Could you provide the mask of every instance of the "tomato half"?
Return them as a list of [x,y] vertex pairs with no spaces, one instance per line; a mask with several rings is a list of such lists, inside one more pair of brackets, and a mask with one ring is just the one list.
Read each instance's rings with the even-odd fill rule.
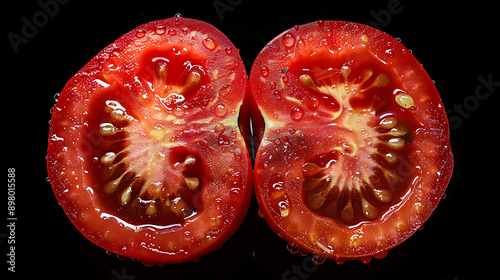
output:
[[53,110],[50,128],[47,168],[53,191],[70,220],[89,240],[107,250],[126,257],[136,258],[147,263],[177,263],[196,259],[222,245],[236,230],[245,216],[251,197],[251,161],[238,125],[239,112],[246,90],[247,76],[238,51],[228,38],[213,26],[201,21],[177,16],[173,18],[147,23],[127,33],[100,52],[69,81],[61,93]]
[[254,168],[255,191],[260,210],[267,223],[294,248],[298,247],[321,258],[330,258],[338,261],[360,259],[367,263],[372,256],[382,257],[391,249],[410,237],[427,220],[438,204],[451,176],[453,165],[447,117],[438,93],[433,83],[421,65],[399,41],[380,31],[361,24],[337,21],[317,21],[287,30],[268,43],[258,56],[251,69],[250,86],[254,101],[262,115],[254,124],[260,146],[257,152]]

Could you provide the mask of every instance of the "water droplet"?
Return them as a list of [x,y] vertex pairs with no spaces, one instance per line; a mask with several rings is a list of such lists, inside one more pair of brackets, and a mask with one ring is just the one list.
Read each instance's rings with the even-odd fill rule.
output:
[[159,35],[161,35],[165,33],[166,32],[166,28],[162,26],[157,26],[155,30],[155,33]]
[[215,40],[209,37],[208,37],[202,41],[203,44],[207,49],[212,50],[216,48],[217,44]]
[[176,35],[176,31],[174,29],[170,29],[168,32],[168,34],[172,36]]
[[231,55],[232,54],[232,50],[231,47],[227,47],[225,50],[225,52],[227,55]]
[[397,37],[396,40],[399,42],[401,42],[401,38]]
[[288,33],[287,33],[283,36],[282,41],[283,45],[288,48],[292,47],[294,45],[295,41],[295,39],[292,34]]
[[441,197],[441,199],[445,199],[446,197],[446,193],[443,193]]
[[289,79],[287,75],[285,73],[281,78],[282,82],[285,84],[287,84]]
[[282,98],[281,91],[283,90],[274,90],[273,93],[274,98],[277,100],[281,100]]
[[299,255],[306,256],[310,253],[306,250],[302,249],[300,249],[299,253],[301,254]]
[[293,245],[289,244],[287,244],[287,250],[292,254],[297,254],[299,251],[300,250],[298,246]]
[[127,259],[127,257],[116,254],[117,258],[122,261]]
[[381,259],[387,256],[388,252],[389,251],[385,251],[378,253],[374,255],[372,256],[377,259]]
[[174,17],[174,20],[177,25],[180,21],[182,17],[182,15],[180,13],[176,13]]
[[259,207],[258,212],[259,217],[264,218],[262,211],[261,211]]
[[325,258],[318,255],[314,255],[312,258],[312,260],[316,265],[320,265],[324,263],[326,259]]
[[54,101],[57,102],[60,95],[60,92],[58,92],[54,94]]
[[267,77],[269,75],[269,71],[268,67],[264,66],[262,66],[260,70],[262,77]]
[[227,96],[230,92],[231,88],[230,84],[225,84],[227,85],[224,85],[220,88],[218,92],[219,94],[219,96],[223,97]]
[[173,114],[178,117],[179,117],[183,116],[186,112],[185,108],[183,107],[177,107],[173,110]]
[[327,28],[325,32],[325,33],[327,37],[331,37],[332,35],[332,30],[329,28]]
[[214,112],[216,116],[220,117],[224,117],[227,114],[228,110],[227,106],[225,104],[221,103],[219,103],[219,104],[215,106]]
[[366,257],[364,257],[360,259],[362,263],[363,262],[364,264],[368,264],[372,259],[372,257],[370,256]]
[[139,30],[137,30],[135,35],[137,38],[141,38],[145,36],[145,31],[141,29]]
[[335,263],[338,265],[342,265],[345,261],[346,260],[340,259],[335,259]]
[[291,113],[291,118],[296,121],[297,121],[301,120],[304,114],[304,110],[300,107],[298,106],[296,106],[292,108]]

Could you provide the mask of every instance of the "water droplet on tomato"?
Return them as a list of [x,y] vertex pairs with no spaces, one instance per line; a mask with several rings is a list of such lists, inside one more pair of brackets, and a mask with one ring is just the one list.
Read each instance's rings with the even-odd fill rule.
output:
[[299,252],[299,250],[300,250],[298,246],[293,245],[289,244],[287,244],[287,249],[291,254],[295,254]]
[[282,41],[283,45],[288,48],[292,47],[294,45],[295,41],[295,39],[292,34],[288,33],[287,33],[283,36]]
[[264,66],[262,66],[260,70],[260,72],[262,76],[263,77],[267,77],[269,75],[269,71],[268,67]]
[[274,98],[277,100],[281,100],[282,98],[281,91],[283,90],[274,90],[273,93]]
[[135,35],[137,38],[141,38],[145,36],[145,31],[141,29],[139,30],[137,30]]
[[218,92],[219,94],[219,96],[224,97],[228,95],[229,95],[231,88],[230,84],[225,84],[227,85],[224,85],[220,88]]
[[326,259],[325,258],[318,255],[314,255],[312,258],[312,260],[316,265],[320,265],[324,263]]
[[381,259],[387,256],[388,252],[389,251],[383,251],[385,252],[381,252],[379,253],[374,255],[373,257],[378,258],[376,259]]
[[331,37],[332,35],[332,30],[329,28],[327,28],[325,32],[325,33],[327,37]]
[[231,47],[227,47],[225,50],[225,53],[228,55],[232,54],[232,50]]
[[166,28],[162,26],[158,26],[157,28],[156,26],[155,32],[156,34],[161,35],[165,33],[166,32]]
[[291,113],[291,118],[296,121],[297,121],[301,120],[304,114],[304,110],[300,107],[298,106],[296,106],[292,108]]
[[302,249],[299,250],[300,255],[304,256],[304,257],[308,255],[310,253],[306,250]]
[[216,116],[220,117],[224,117],[227,113],[228,111],[228,107],[223,103],[219,103],[219,104],[215,106],[214,112]]
[[174,17],[174,21],[177,23],[175,24],[179,23],[182,17],[183,16],[179,13],[176,13]]
[[366,257],[361,258],[361,262],[365,263],[363,264],[368,264],[372,259],[372,257],[370,256]]
[[170,29],[168,32],[168,34],[172,36],[176,35],[176,31],[174,29]]
[[183,107],[179,107],[181,106],[177,107],[173,110],[173,114],[178,117],[179,117],[183,116],[186,112],[185,108]]
[[258,212],[259,217],[264,218],[263,214],[260,208],[259,208],[257,212]]
[[116,254],[116,255],[119,260],[123,260],[122,261],[127,259],[127,257]]
[[207,49],[212,50],[216,48],[217,44],[215,40],[209,37],[208,37],[202,41],[203,44]]
[[346,260],[340,259],[336,259],[335,262],[337,265],[342,265],[345,261]]

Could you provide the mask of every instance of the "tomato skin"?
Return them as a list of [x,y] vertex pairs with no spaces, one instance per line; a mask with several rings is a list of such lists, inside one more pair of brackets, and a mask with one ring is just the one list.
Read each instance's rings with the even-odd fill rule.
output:
[[[68,217],[78,230],[91,241],[104,249],[122,256],[139,259],[145,263],[177,263],[195,260],[221,246],[236,230],[244,218],[249,205],[252,191],[251,162],[238,126],[238,114],[245,95],[247,78],[243,64],[237,50],[227,37],[214,27],[204,22],[188,18],[177,17],[147,23],[125,34],[100,52],[77,73],[70,80],[62,91],[54,108],[50,126],[47,162],[48,175],[55,195]],[[105,111],[105,100],[118,103],[127,109],[126,120],[118,118],[117,123],[128,122],[136,125],[136,130],[130,129],[127,133],[137,138],[126,140],[135,145],[136,153],[157,147],[158,154],[165,155],[171,160],[159,162],[172,170],[178,165],[175,154],[191,151],[202,161],[207,174],[200,174],[202,189],[196,192],[192,202],[194,208],[203,209],[191,218],[186,218],[182,224],[134,224],[131,219],[115,211],[100,194],[105,179],[94,172],[104,165],[99,162],[100,152],[113,146],[114,136],[107,136],[97,125],[109,122],[109,117]],[[175,107],[169,108],[166,99],[157,93],[144,101],[138,93],[156,90],[154,79],[161,79],[150,73],[163,73],[148,64],[164,54],[169,59],[168,63],[177,67],[184,65],[187,70],[196,70],[201,77],[201,86],[187,85],[191,76],[186,75],[165,80],[176,88],[187,87],[185,100],[173,100]],[[162,122],[167,128],[168,140],[175,144],[162,146],[146,135],[155,127],[154,117],[151,113],[155,105],[163,104],[167,109],[161,112],[168,116]],[[167,182],[176,182],[167,170],[163,172],[155,165],[150,165],[150,173],[163,175]],[[151,134],[153,138],[164,139],[161,134]],[[183,147],[180,153],[176,146]]]
[[[315,255],[338,260],[366,260],[372,256],[381,257],[415,233],[431,215],[441,198],[451,177],[453,165],[446,114],[436,88],[422,66],[402,44],[385,33],[361,24],[336,21],[318,21],[288,29],[268,43],[257,57],[251,69],[250,88],[256,107],[262,114],[264,123],[258,117],[253,131],[263,131],[255,140],[260,143],[254,165],[254,187],[257,200],[263,216],[272,229],[293,247],[299,247]],[[377,136],[383,129],[372,123],[394,115],[409,129],[404,148],[393,146],[398,157],[396,163],[384,162],[379,152],[379,142],[372,148],[357,144],[355,151],[361,153],[365,150],[373,153],[355,167],[358,161],[346,162],[342,173],[342,167],[335,167],[342,158],[350,158],[351,149],[342,147],[353,132],[359,130],[355,123],[349,122],[349,116],[357,116],[351,111],[372,118],[363,125],[374,125],[372,130],[367,127],[369,137]],[[315,200],[305,197],[308,180],[304,166],[311,166],[324,172],[327,159],[322,166],[307,165],[312,159],[331,153],[333,148],[343,155],[333,159],[329,180],[335,193],[335,183],[357,182],[338,191],[337,202],[331,204],[336,214],[328,215],[322,199],[317,206],[324,210],[314,210]],[[365,180],[370,176],[361,177],[369,164],[377,164],[379,173],[388,168],[398,178],[394,185],[384,186],[393,192],[391,203],[378,202],[373,199],[380,191],[374,188],[373,195],[367,191],[375,185]],[[339,80],[351,83],[343,95],[334,89],[325,91],[324,86],[340,86],[336,83],[323,85],[322,81],[335,81]],[[355,212],[364,218],[354,220],[340,209],[352,198]],[[408,106],[396,95],[404,91],[413,98]],[[360,207],[364,197],[372,199],[371,204],[379,206],[377,213],[369,203]],[[329,187],[325,195],[331,200],[334,194],[328,195]],[[342,129],[347,123],[353,125],[348,129]],[[349,95],[350,101],[339,101]],[[392,88],[390,92],[383,92],[386,87]],[[365,117],[356,120],[363,124]],[[370,82],[375,89],[368,90]],[[337,71],[334,76],[327,71]],[[385,74],[374,78],[378,72]]]

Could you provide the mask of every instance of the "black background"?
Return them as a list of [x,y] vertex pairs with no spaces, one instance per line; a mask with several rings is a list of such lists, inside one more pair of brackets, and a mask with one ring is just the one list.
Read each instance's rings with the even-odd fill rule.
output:
[[[2,120],[5,169],[16,168],[16,273],[7,272],[7,219],[1,219],[1,273],[10,279],[15,276],[29,279],[192,279],[281,279],[286,271],[299,267],[303,274],[289,274],[287,279],[400,279],[491,279],[500,275],[499,207],[498,158],[498,110],[500,87],[493,87],[488,98],[481,100],[474,96],[476,87],[481,86],[478,76],[500,82],[499,3],[483,1],[418,1],[400,0],[400,12],[387,17],[388,0],[382,1],[212,1],[72,1],[59,7],[59,11],[52,17],[15,53],[7,37],[9,31],[21,35],[24,17],[31,21],[34,14],[42,10],[36,1],[1,1],[2,33]],[[394,37],[399,37],[421,63],[435,82],[446,109],[466,105],[463,115],[452,111],[449,118],[460,119],[451,130],[451,142],[455,158],[455,169],[444,199],[421,231],[390,252],[386,258],[365,264],[358,261],[338,265],[329,260],[319,267],[303,266],[304,257],[287,253],[285,242],[278,238],[257,214],[257,207],[254,200],[245,220],[235,235],[221,249],[201,258],[200,262],[149,268],[130,260],[121,260],[89,242],[70,222],[58,204],[47,180],[45,161],[51,107],[55,104],[54,95],[62,89],[67,81],[98,52],[123,34],[146,22],[171,17],[177,13],[208,22],[226,34],[238,48],[248,71],[255,57],[268,41],[288,28],[320,19],[327,20],[344,20],[368,23],[381,15],[380,29]],[[234,4],[220,17],[212,2]],[[2,216],[7,214],[7,198],[0,203]],[[1,194],[6,196],[8,188],[5,184]]]

